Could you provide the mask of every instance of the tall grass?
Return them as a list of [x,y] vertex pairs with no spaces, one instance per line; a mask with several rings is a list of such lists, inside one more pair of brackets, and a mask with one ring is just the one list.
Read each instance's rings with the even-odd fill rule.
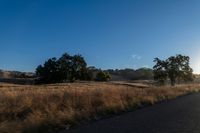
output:
[[118,85],[106,83],[75,83],[71,84],[57,84],[53,85],[33,86],[24,86],[10,85],[6,84],[0,85],[0,133],[31,133],[50,132],[61,129],[67,129],[75,125],[79,125],[92,120],[99,119],[103,116],[105,116],[123,111],[125,111],[148,104],[153,104],[159,101],[170,99],[174,98],[178,96],[194,92],[199,91],[200,86],[198,84],[194,85],[188,85],[172,87],[157,87],[141,88],[133,87],[125,85]]

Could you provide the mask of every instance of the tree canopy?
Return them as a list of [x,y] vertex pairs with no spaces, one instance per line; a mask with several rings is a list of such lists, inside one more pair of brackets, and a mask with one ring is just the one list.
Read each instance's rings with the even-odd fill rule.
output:
[[90,78],[88,77],[87,68],[87,64],[84,58],[80,55],[76,55],[72,56],[66,53],[64,53],[59,59],[55,58],[56,57],[48,59],[43,65],[39,65],[36,69],[36,74],[39,78],[39,82],[44,83],[54,83],[68,81],[74,82],[72,81],[76,80],[84,80]]

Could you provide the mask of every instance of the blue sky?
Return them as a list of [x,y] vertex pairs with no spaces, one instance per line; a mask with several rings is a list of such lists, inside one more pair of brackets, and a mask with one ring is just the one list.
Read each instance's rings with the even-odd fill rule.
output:
[[158,57],[164,59],[171,55],[180,54],[190,55],[191,59],[191,65],[196,73],[200,73],[200,1],[196,0],[0,0],[0,69],[26,71],[34,71],[36,66],[42,63],[48,58],[53,57],[59,57],[62,53],[67,52],[71,54],[82,54],[87,61],[89,66],[94,66],[105,69],[110,68],[137,68],[145,66],[148,67],[153,67],[153,58]]

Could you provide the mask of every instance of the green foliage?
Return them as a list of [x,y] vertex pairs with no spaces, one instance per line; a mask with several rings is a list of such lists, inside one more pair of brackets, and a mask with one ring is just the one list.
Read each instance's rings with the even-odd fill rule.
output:
[[77,55],[71,56],[69,54],[65,53],[59,59],[53,58],[50,59],[43,64],[45,65],[39,65],[36,69],[36,74],[39,78],[39,80],[38,81],[42,83],[55,83],[67,81],[73,82],[75,80],[82,80],[89,79],[87,76],[87,64],[84,59],[81,55]]
[[174,86],[177,80],[179,83],[181,80],[186,82],[187,81],[192,81],[193,79],[193,71],[191,67],[190,68],[189,63],[190,59],[189,56],[177,55],[176,56],[172,56],[168,58],[168,59],[164,61],[159,59],[160,58],[155,58],[154,61],[156,64],[153,68],[154,75],[154,79],[158,81],[160,82],[158,83],[164,84],[164,83],[169,77],[172,86]]
[[101,71],[97,73],[96,77],[96,81],[109,81],[107,80],[111,79],[111,77],[109,73],[107,72]]

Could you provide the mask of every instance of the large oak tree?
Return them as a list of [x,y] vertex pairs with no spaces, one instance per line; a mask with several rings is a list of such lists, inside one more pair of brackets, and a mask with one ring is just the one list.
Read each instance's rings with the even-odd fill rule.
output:
[[177,81],[180,82],[181,80],[186,81],[192,81],[193,79],[193,71],[189,64],[190,60],[189,56],[180,55],[180,54],[178,55],[169,57],[168,59],[164,60],[160,60],[159,58],[155,58],[154,61],[156,63],[154,67],[153,66],[154,75],[154,79],[158,81],[163,84],[167,79],[169,79],[171,83],[172,86],[174,86]]

